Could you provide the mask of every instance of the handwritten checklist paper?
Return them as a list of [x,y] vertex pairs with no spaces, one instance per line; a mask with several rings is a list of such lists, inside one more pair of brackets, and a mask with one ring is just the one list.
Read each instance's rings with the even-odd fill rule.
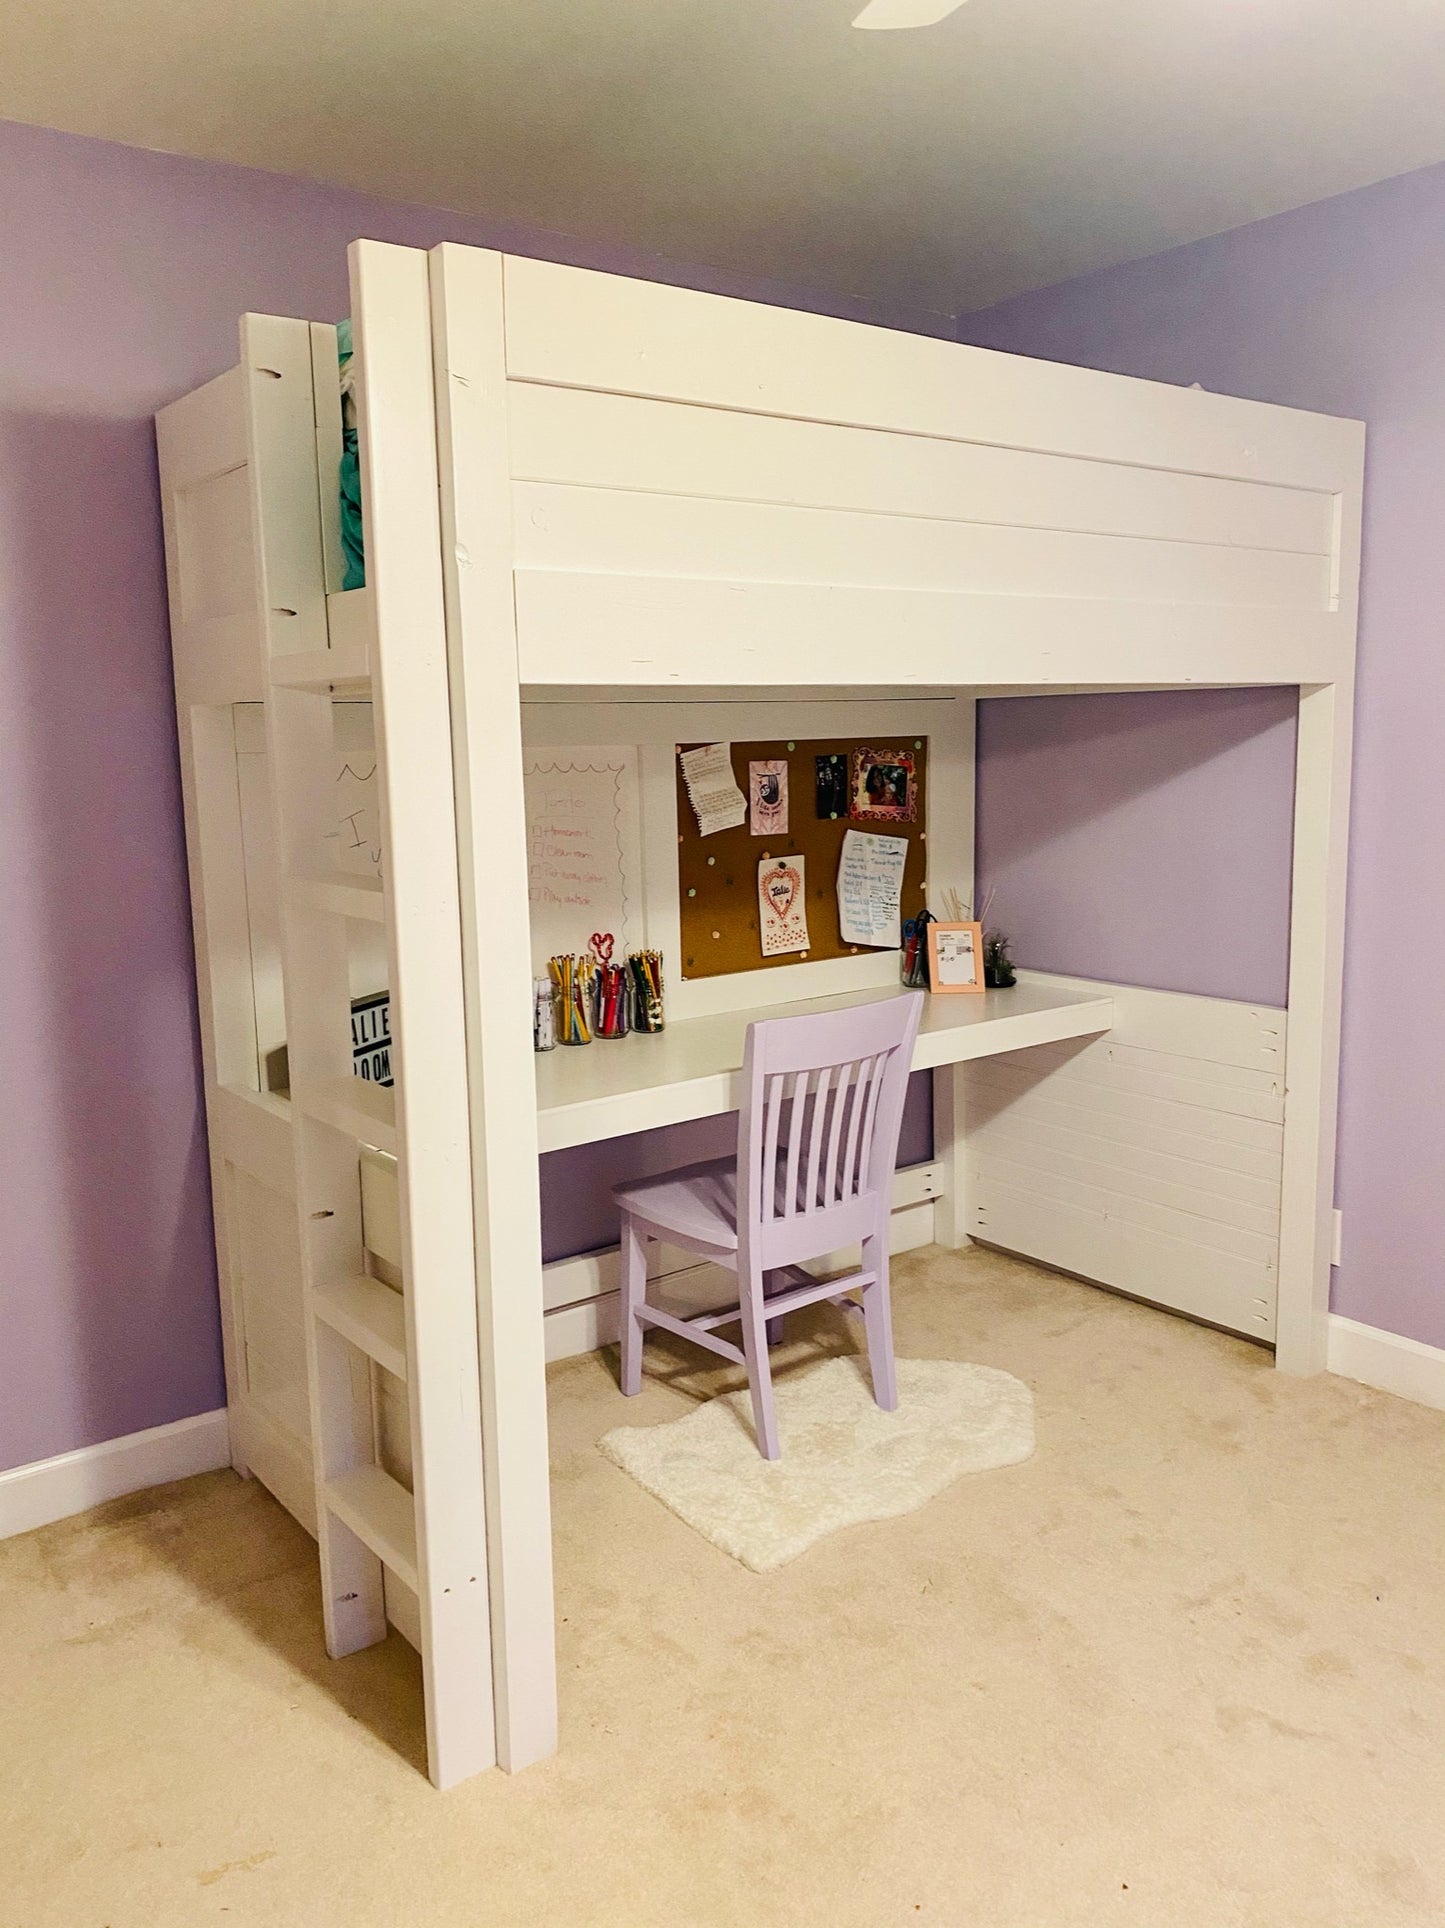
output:
[[846,943],[894,949],[901,944],[900,902],[908,847],[907,839],[849,830],[844,835],[837,882],[841,939]]
[[680,763],[690,802],[697,817],[700,835],[705,836],[741,825],[747,817],[747,801],[733,774],[729,744],[717,743],[680,753]]

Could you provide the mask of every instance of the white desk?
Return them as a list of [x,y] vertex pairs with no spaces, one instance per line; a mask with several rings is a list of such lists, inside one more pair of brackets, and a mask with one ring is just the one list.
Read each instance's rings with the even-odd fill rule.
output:
[[[827,1010],[898,995],[896,986],[671,1022],[662,1034],[596,1041],[585,1047],[559,1047],[535,1058],[539,1146],[545,1152],[738,1109],[745,1033],[753,1020]],[[1106,1031],[1114,1023],[1112,998],[1021,982],[1013,988],[981,995],[928,996],[914,1055],[914,1069],[926,1069]]]

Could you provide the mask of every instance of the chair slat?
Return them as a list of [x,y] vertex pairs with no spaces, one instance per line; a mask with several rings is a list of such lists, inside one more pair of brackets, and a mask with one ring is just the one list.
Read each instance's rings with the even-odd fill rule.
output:
[[758,1197],[760,1215],[764,1221],[777,1217],[777,1158],[778,1138],[784,1100],[785,1076],[779,1072],[766,1080],[764,1123]]
[[866,1058],[857,1061],[843,1170],[843,1201],[855,1196],[858,1190],[856,1157],[866,1096],[867,1085],[872,1061]]
[[792,1217],[797,1210],[797,1188],[799,1159],[807,1105],[808,1082],[811,1074],[806,1070],[793,1074],[788,1132],[786,1175],[783,1216]]
[[839,1164],[839,1150],[844,1114],[850,1100],[855,1065],[851,1061],[841,1067],[834,1095],[824,1167],[824,1194],[822,1202],[830,1206],[840,1203],[845,1195],[843,1189],[843,1174]]
[[819,1070],[817,1088],[814,1096],[804,1190],[800,1202],[800,1209],[804,1214],[814,1212],[822,1202],[821,1195],[824,1179],[821,1156],[830,1098],[836,1067],[824,1067]]
[[886,1051],[874,1058],[863,1126],[860,1153],[858,1190],[860,1196],[868,1193],[874,1128],[879,1098],[884,1082],[884,1075],[889,1055]]

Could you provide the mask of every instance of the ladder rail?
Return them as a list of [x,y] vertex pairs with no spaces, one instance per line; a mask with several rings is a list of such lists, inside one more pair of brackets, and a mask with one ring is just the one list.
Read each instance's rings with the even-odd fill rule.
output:
[[[447,689],[431,412],[414,406],[416,318],[384,261],[372,286],[358,290],[358,355],[373,406],[364,414],[362,440],[373,585],[348,613],[345,645],[330,659],[323,507],[315,388],[331,329],[255,315],[242,323],[242,376],[247,385],[253,527],[269,686],[265,708],[269,788],[282,881],[279,916],[318,1537],[328,1652],[339,1658],[387,1636],[387,1578],[416,1592],[430,1777],[444,1787],[495,1763],[475,1315],[466,1077],[460,1045],[463,1021]],[[341,679],[373,699],[384,885],[379,895],[331,871],[326,855],[334,808],[332,686]],[[394,1091],[354,1079],[349,1040],[351,925],[380,920],[385,932],[392,1011]],[[397,1152],[403,1291],[399,1308],[380,1297],[392,1288],[366,1278],[359,1158],[368,1144]],[[408,1388],[412,1492],[382,1467],[376,1413],[376,1368],[396,1369]],[[431,382],[424,260],[422,256],[421,373]]]

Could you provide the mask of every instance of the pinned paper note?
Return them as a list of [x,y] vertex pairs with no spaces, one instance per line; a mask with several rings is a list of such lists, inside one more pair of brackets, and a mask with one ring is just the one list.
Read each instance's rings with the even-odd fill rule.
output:
[[806,952],[809,948],[805,893],[805,857],[800,855],[761,859],[758,868],[759,924],[762,954],[767,957]]
[[642,919],[640,813],[636,749],[629,746],[581,746],[528,751],[524,767],[531,947],[534,975],[545,970],[550,956],[583,951],[589,931],[614,932],[620,949],[641,944],[646,935]]
[[789,800],[788,767],[786,759],[773,758],[749,762],[749,826],[751,834],[758,836],[785,836],[789,827]]
[[734,777],[729,744],[716,743],[680,753],[680,763],[689,798],[697,818],[700,835],[707,836],[723,830],[740,826],[747,818],[747,802]]
[[845,943],[896,949],[901,943],[900,899],[908,850],[907,839],[849,830],[844,835],[838,874],[840,936]]

